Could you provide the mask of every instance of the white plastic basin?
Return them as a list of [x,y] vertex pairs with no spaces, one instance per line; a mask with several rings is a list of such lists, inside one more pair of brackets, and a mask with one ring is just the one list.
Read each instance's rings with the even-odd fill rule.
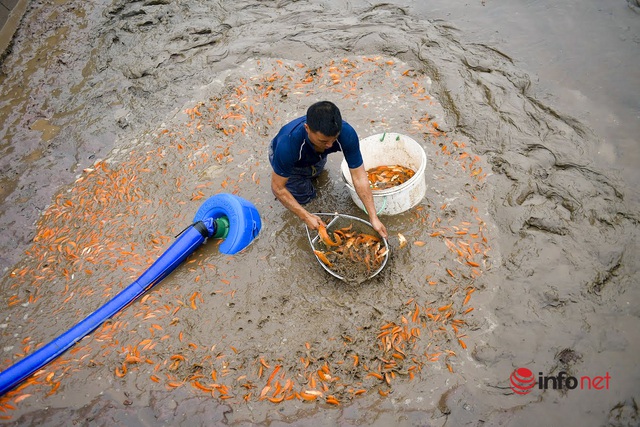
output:
[[[376,212],[380,215],[394,215],[406,211],[420,203],[426,194],[426,186],[425,173],[427,158],[425,151],[415,140],[408,136],[396,133],[385,133],[370,136],[359,141],[365,170],[382,165],[400,165],[415,170],[415,175],[403,184],[391,188],[372,191]],[[354,188],[350,172],[346,160],[343,160],[341,166],[342,175],[352,199],[362,210],[366,211]]]

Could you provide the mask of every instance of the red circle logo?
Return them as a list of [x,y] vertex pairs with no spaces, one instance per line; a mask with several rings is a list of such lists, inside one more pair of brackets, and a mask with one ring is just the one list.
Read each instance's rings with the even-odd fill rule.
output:
[[518,368],[513,371],[510,377],[511,387],[512,391],[517,394],[521,395],[525,395],[529,393],[534,386],[536,385],[536,381],[532,372],[527,368]]

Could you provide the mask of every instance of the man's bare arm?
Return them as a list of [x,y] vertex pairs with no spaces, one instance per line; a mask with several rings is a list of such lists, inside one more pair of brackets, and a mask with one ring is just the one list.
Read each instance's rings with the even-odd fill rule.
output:
[[369,182],[368,177],[363,164],[360,167],[352,169],[350,171],[354,187],[358,196],[362,202],[369,216],[369,220],[373,227],[382,237],[387,238],[388,236],[386,228],[379,219],[376,212],[372,193]]
[[321,225],[326,226],[326,225],[319,217],[308,212],[303,206],[299,204],[295,198],[285,186],[288,180],[288,178],[281,176],[272,171],[271,188],[273,193],[278,200],[289,210],[301,219],[310,229],[315,230]]

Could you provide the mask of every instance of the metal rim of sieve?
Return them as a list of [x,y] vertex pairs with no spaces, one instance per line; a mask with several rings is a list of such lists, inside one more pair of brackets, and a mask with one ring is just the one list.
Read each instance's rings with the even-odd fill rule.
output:
[[[321,216],[331,216],[335,217],[331,221],[327,223],[327,230],[337,221],[341,218],[357,221],[363,223],[372,229],[370,230],[381,239],[386,249],[384,259],[379,268],[364,280],[368,280],[374,277],[385,267],[388,260],[390,251],[387,240],[381,236],[375,231],[370,223],[358,217],[345,214],[341,214],[337,213],[314,213],[314,215]],[[324,264],[314,252],[314,256],[322,267],[333,276],[348,283],[350,281],[334,272],[325,264]],[[313,238],[311,237],[310,230],[305,223],[305,228],[307,232],[308,239],[313,252],[316,248],[315,244],[321,239],[318,234]]]

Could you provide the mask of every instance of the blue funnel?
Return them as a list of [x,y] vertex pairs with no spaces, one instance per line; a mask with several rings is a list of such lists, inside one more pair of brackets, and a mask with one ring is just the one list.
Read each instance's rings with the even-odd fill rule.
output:
[[32,353],[0,373],[0,396],[11,389],[32,374],[59,356],[81,339],[128,305],[168,275],[209,237],[227,236],[220,246],[221,253],[234,254],[245,248],[258,236],[261,226],[259,213],[253,204],[237,196],[229,194],[218,194],[205,201],[198,210],[194,221],[158,259],[135,281],[100,308],[70,329],[43,347]]

